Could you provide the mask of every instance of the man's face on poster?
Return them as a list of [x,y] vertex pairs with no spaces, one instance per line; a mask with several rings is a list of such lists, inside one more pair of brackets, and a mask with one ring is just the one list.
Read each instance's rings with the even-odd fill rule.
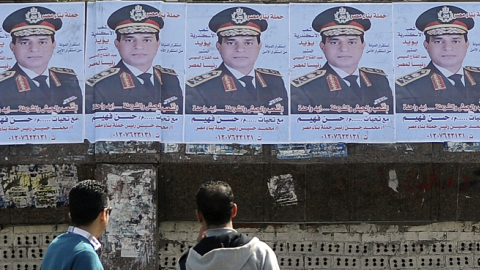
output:
[[252,70],[257,59],[261,48],[262,47],[262,43],[258,41],[256,36],[235,36],[229,37],[222,38],[222,43],[217,42],[216,47],[220,54],[222,58],[224,63],[228,66],[246,75]]
[[43,73],[46,69],[56,46],[56,42],[52,42],[52,36],[26,36],[24,37],[17,37],[15,40],[15,45],[12,41],[10,44],[10,47],[19,65],[20,65],[39,74]]
[[118,50],[121,57],[124,62],[139,69],[139,70],[144,71],[148,70],[152,65],[154,59],[158,51],[160,44],[160,40],[156,40],[156,35],[152,33],[135,33],[133,34],[127,34],[119,36],[121,41],[115,40],[114,44]]
[[358,67],[358,64],[363,54],[363,51],[365,47],[365,43],[362,43],[361,37],[352,35],[350,36],[337,36],[327,37],[325,43],[321,42],[320,47],[324,53],[328,63],[335,67],[339,68],[350,74]]
[[429,36],[429,42],[424,41],[424,46],[428,53],[433,63],[444,68],[445,68],[454,73],[456,73],[462,66],[463,61],[466,55],[469,44],[469,41],[465,41],[465,37],[462,35],[442,35],[438,36]]

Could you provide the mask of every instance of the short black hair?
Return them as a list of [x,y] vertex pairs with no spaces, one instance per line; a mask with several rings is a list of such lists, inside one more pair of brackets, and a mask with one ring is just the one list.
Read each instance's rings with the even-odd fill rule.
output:
[[[219,35],[217,35],[218,39],[218,43],[221,44],[222,44],[223,40],[223,38],[229,38],[227,37],[223,37]],[[259,45],[261,41],[260,36],[261,35],[256,35],[258,36],[255,36],[257,40],[257,42]]]
[[[425,33],[425,40],[428,44],[430,41],[430,37],[434,37],[435,36],[429,35]],[[469,41],[468,40],[468,36],[466,32],[465,34],[461,34],[464,38],[465,42]]]
[[[13,35],[12,36],[12,43],[15,45],[18,38],[23,38],[21,37],[17,37]],[[45,35],[43,36],[48,36],[52,39],[51,40],[53,44],[55,42],[55,38],[54,35]]]
[[69,193],[69,206],[70,216],[74,225],[81,226],[90,225],[98,216],[103,210],[109,206],[108,192],[106,186],[94,180],[85,180],[76,184]]
[[[320,41],[324,44],[326,44],[326,41],[327,37],[325,35],[321,34],[322,40]],[[360,36],[361,43],[363,44],[364,42],[364,36],[363,34],[358,36]]]
[[[154,33],[148,32],[144,33],[138,33],[141,34],[154,34],[157,42],[159,39],[159,32]],[[121,38],[122,35],[128,35],[130,34],[121,34],[117,32],[116,33],[116,40],[120,42]],[[138,34],[136,33],[131,33],[134,34]]]
[[234,197],[231,187],[226,183],[222,181],[210,181],[201,185],[196,194],[197,209],[202,215],[205,221],[209,225],[221,225],[230,221],[233,209],[234,201],[233,203]]

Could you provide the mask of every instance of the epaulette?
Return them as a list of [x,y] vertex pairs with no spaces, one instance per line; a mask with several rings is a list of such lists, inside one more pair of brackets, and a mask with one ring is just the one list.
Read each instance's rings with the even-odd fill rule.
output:
[[17,71],[6,71],[0,74],[0,82],[4,81],[5,80],[14,76],[16,72]]
[[178,76],[178,75],[173,69],[163,68],[159,65],[155,65],[154,68],[160,71],[165,74],[169,74],[171,75]]
[[71,75],[75,75],[76,77],[76,74],[74,70],[72,69],[66,68],[52,67],[48,70],[50,70],[54,72],[67,74]]
[[258,72],[269,75],[282,76],[280,72],[276,70],[260,68],[259,68],[254,69]]
[[400,86],[404,86],[418,79],[428,75],[429,74],[431,70],[429,69],[422,69],[417,71],[406,75],[402,77],[396,79],[396,84],[398,84]]
[[371,68],[361,67],[360,70],[364,72],[375,74],[386,76],[388,75],[382,70],[380,69]]
[[321,77],[325,75],[326,71],[327,70],[316,70],[307,74],[294,79],[290,83],[296,87],[299,87],[311,81]]
[[96,74],[92,77],[86,80],[86,84],[92,87],[97,83],[102,80],[113,75],[117,74],[120,70],[120,68],[110,68]]
[[195,87],[209,80],[217,77],[221,75],[222,71],[220,70],[214,70],[210,71],[201,75],[197,76],[187,80],[186,83],[187,85],[191,87]]
[[466,66],[463,68],[469,71],[476,72],[480,72],[480,67]]

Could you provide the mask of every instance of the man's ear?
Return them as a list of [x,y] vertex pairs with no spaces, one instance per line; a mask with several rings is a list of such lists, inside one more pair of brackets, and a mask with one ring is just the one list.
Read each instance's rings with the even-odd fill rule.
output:
[[198,222],[201,223],[204,221],[202,213],[199,211],[197,210],[195,211]]
[[12,52],[13,52],[15,46],[16,45],[12,43],[14,42],[12,42],[11,41],[9,46]]
[[323,51],[324,49],[325,44],[321,41],[319,45],[320,45],[321,50]]
[[216,44],[216,48],[218,51],[221,45],[217,40]]
[[231,218],[233,218],[237,215],[238,207],[234,202],[232,209],[232,213]]
[[109,210],[107,209],[105,209],[99,214],[100,220],[104,221],[107,220],[108,212]]
[[115,46],[118,50],[119,43],[120,42],[116,39],[115,38],[114,43]]

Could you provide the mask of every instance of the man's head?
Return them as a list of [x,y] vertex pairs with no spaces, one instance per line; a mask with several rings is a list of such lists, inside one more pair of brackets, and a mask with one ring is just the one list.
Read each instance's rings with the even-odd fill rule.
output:
[[56,43],[54,37],[55,32],[62,27],[62,23],[61,19],[49,15],[54,15],[55,12],[47,8],[34,6],[23,8],[16,11],[11,14],[4,20],[3,25],[4,30],[12,35],[12,41],[10,47],[19,65],[40,74],[47,69],[50,60],[53,54]]
[[102,213],[109,213],[109,201],[106,187],[102,184],[93,180],[85,180],[76,184],[69,193],[69,210],[72,221],[75,226],[88,226],[94,222]]
[[200,213],[207,225],[210,226],[216,226],[223,225],[230,222],[232,217],[234,217],[236,213],[236,206],[233,201],[234,199],[233,193],[230,186],[226,183],[221,181],[209,181],[209,182],[202,184],[196,194],[197,214]]
[[365,47],[364,38],[365,31],[369,30],[371,26],[370,20],[364,17],[364,13],[357,9],[345,6],[346,7],[336,7],[328,9],[317,15],[312,24],[313,29],[321,34],[322,39],[320,46],[325,55],[329,64],[333,66],[341,69],[350,74],[358,68],[358,64],[362,56]]
[[218,41],[216,47],[226,65],[246,75],[252,70],[260,52],[262,45],[260,38],[260,34],[268,28],[267,21],[261,18],[262,14],[255,10],[245,7],[235,7],[226,9],[213,16],[209,23],[209,28],[218,35]]
[[137,68],[142,71],[148,70],[151,66],[160,46],[159,31],[163,28],[164,22],[160,15],[161,13],[159,10],[151,6],[142,4],[136,4],[123,7],[111,14],[107,21],[107,25],[116,32],[117,37],[114,43],[123,61],[128,64]]
[[471,17],[466,18],[467,12],[459,7],[445,5],[432,8],[426,11],[419,16],[416,21],[416,27],[425,34],[424,46],[428,53],[433,63],[450,71],[456,73],[462,66],[463,61],[466,55],[469,44],[467,35],[469,30],[474,27],[474,21]]

